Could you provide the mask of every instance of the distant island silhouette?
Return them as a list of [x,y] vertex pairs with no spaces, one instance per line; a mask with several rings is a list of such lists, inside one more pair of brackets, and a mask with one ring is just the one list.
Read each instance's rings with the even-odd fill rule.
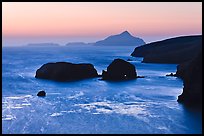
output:
[[[145,44],[144,40],[140,38],[132,36],[128,31],[125,31],[121,33],[116,35],[109,36],[103,40],[100,40],[96,42],[84,43],[86,42],[68,42],[68,43],[64,45],[67,46],[72,46],[77,45],[75,46],[81,45],[85,45],[85,46],[89,45],[100,46],[133,46],[137,47]],[[44,46],[42,47],[47,46],[60,46],[59,44],[55,43],[48,43],[44,42],[46,43],[32,43],[25,45],[28,46],[38,46],[36,47]]]
[[61,46],[59,44],[55,43],[30,43],[25,46],[31,46],[38,47],[43,46],[41,47],[52,46]]
[[85,46],[89,45],[93,45],[95,43],[91,43],[79,42],[70,42],[65,45],[66,46],[72,46],[85,45]]
[[135,47],[143,45],[146,43],[143,41],[143,39],[136,37],[132,36],[128,31],[125,31],[119,34],[110,36],[103,40],[98,41],[93,45],[100,46],[137,46]]

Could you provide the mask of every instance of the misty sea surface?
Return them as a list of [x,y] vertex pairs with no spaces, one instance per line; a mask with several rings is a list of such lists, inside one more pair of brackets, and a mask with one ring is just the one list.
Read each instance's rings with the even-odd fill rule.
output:
[[[164,75],[176,72],[176,64],[153,64],[141,63],[142,58],[135,58],[130,56],[135,47],[113,47],[91,46],[59,46],[54,47],[2,47],[2,134],[16,134],[20,133],[31,134],[51,133],[58,134],[64,133],[71,134],[80,134],[84,133],[93,134],[99,133],[100,134],[120,134],[127,133],[134,134],[160,133],[181,134],[202,133],[202,113],[187,108],[177,102],[177,97],[182,93],[183,81],[176,77],[169,77]],[[62,61],[76,63],[92,63],[100,75],[102,70],[106,70],[107,66],[116,58],[120,58],[125,60],[131,59],[130,63],[134,64],[138,75],[146,77],[127,81],[121,81],[117,82],[100,80],[101,77],[94,78],[70,82],[57,82],[48,80],[36,79],[35,74],[36,70],[46,63],[51,62],[57,62]],[[46,90],[47,97],[37,97],[37,93],[41,90]]]

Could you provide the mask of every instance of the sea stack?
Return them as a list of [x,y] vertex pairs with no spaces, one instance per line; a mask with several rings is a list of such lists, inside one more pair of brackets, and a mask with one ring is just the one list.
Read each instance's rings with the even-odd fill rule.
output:
[[80,64],[76,64],[65,62],[57,62],[55,63],[49,63],[45,64],[39,68],[36,72],[35,78],[48,79],[48,80],[63,81],[70,81],[84,79],[89,78],[98,77],[97,71],[96,70],[92,64],[86,64],[84,63]]
[[107,71],[103,70],[102,75],[102,79],[105,80],[124,80],[135,79],[137,76],[136,69],[135,71],[135,66],[132,64],[124,60],[120,59],[116,59],[107,67]]

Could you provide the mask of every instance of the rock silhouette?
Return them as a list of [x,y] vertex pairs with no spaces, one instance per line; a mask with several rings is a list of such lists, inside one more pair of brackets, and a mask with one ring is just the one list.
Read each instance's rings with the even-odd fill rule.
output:
[[93,45],[100,46],[137,46],[144,45],[145,43],[141,38],[135,37],[131,35],[128,31],[125,31],[120,34],[116,35],[114,35],[110,36],[103,40],[99,41],[98,41]]
[[131,56],[138,57],[144,57],[143,62],[148,63],[170,63],[179,64],[189,60],[196,56],[199,51],[202,50],[202,35],[197,35],[195,36],[185,36],[167,39],[165,40],[154,42],[138,47],[136,47],[134,51],[131,55]]
[[178,97],[178,102],[180,102],[190,106],[197,107],[201,107],[202,105],[202,52],[200,52],[196,57],[189,61],[178,65],[177,68],[176,76],[177,76],[183,79],[184,83],[184,86],[182,94],[179,96]]
[[126,80],[133,79],[137,77],[137,72],[136,74],[135,66],[132,64],[128,62],[121,59],[116,59],[107,67],[107,71],[104,71],[103,69],[102,75],[102,79],[105,80]]
[[82,79],[89,78],[97,77],[98,75],[96,70],[92,64],[76,64],[65,62],[58,62],[54,63],[49,63],[45,64],[39,68],[36,72],[35,78],[36,77],[37,78],[53,80],[58,81],[67,81],[78,80]]

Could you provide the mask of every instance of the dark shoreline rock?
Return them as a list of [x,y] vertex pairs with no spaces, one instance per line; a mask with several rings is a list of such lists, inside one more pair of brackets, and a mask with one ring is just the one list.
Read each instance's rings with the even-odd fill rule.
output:
[[103,70],[102,75],[102,79],[105,80],[126,80],[133,79],[137,78],[137,74],[135,68],[136,67],[132,64],[128,62],[121,59],[116,59],[107,67],[107,71]]
[[196,56],[199,51],[202,50],[202,35],[194,35],[190,36],[184,36],[167,39],[146,44],[135,48],[131,55],[131,56],[136,57],[143,57],[143,63],[160,63],[175,64],[179,64],[189,60]]
[[39,68],[36,72],[35,78],[48,79],[48,80],[63,81],[70,81],[84,79],[89,78],[98,77],[98,74],[96,70],[92,64],[86,64],[84,63],[80,64],[76,64],[65,62],[57,62],[55,63],[49,63],[45,64]]
[[183,91],[181,95],[178,96],[178,102],[183,103],[188,106],[195,107],[202,107],[202,50],[196,57],[189,61],[178,65],[177,68],[176,76],[181,78],[182,80],[183,78],[184,86]]

